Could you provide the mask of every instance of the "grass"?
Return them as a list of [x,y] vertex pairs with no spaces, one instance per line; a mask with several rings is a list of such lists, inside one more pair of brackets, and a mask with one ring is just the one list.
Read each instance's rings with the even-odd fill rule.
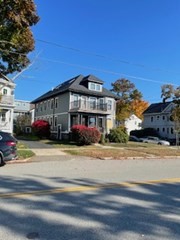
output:
[[94,158],[105,159],[109,159],[109,158],[113,159],[136,158],[158,157],[162,158],[168,156],[180,157],[180,149],[176,147],[162,146],[152,144],[136,143],[128,143],[126,144],[107,144],[103,146],[99,145],[99,146],[100,147],[96,146],[92,149],[94,150],[83,147],[80,152],[79,149],[64,150],[66,151],[64,152],[74,155],[86,156]]
[[19,161],[20,160],[21,160],[29,158],[34,156],[35,155],[33,151],[32,153],[32,151],[27,149],[28,150],[24,149],[18,149],[17,152]]
[[[43,139],[45,140],[40,140],[41,142],[52,145],[57,148],[59,148],[63,151],[67,153],[72,155],[87,156],[92,158],[105,159],[115,159],[138,158],[157,157],[161,158],[171,156],[180,157],[180,148],[176,147],[151,144],[134,142],[129,142],[125,144],[119,143],[105,143],[104,145],[98,144],[86,146],[78,146],[75,142],[63,141],[47,140]],[[18,148],[18,153],[19,159],[29,158],[35,155],[31,150],[29,150],[27,146],[19,142],[17,146]]]
[[28,149],[27,145],[23,144],[22,142],[18,142],[17,147],[18,160],[19,159],[21,160],[29,158],[35,155],[34,152],[33,152],[29,149]]

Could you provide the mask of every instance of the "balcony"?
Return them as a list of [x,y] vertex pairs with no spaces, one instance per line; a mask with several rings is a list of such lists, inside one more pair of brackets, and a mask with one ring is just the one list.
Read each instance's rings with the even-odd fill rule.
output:
[[0,104],[3,105],[14,105],[14,96],[10,95],[11,96],[5,95],[1,95],[1,99]]
[[6,121],[7,122],[1,122],[0,125],[0,130],[5,131],[9,130],[10,128],[10,123]]
[[91,101],[87,101],[77,100],[79,101],[75,101],[71,102],[71,105],[70,110],[72,111],[85,112],[100,113],[100,112],[103,113],[107,112],[107,104],[98,104],[95,102]]

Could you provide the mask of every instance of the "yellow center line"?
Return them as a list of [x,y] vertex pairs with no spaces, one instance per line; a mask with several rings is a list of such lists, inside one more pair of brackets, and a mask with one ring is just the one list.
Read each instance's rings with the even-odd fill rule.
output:
[[20,198],[24,197],[42,195],[46,195],[60,193],[76,192],[93,191],[101,189],[112,188],[119,188],[124,187],[131,188],[136,186],[145,185],[161,184],[176,183],[180,183],[180,178],[173,178],[169,179],[163,179],[157,180],[141,181],[123,182],[121,183],[99,184],[88,186],[79,186],[60,188],[55,188],[43,190],[39,190],[26,192],[22,192],[6,193],[1,193],[0,195],[0,199],[5,198]]

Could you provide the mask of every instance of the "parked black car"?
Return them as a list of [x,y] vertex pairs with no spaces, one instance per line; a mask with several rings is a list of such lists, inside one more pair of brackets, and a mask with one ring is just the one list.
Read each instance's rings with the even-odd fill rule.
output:
[[17,159],[17,140],[12,136],[9,133],[0,131],[0,165],[4,165],[5,163],[5,161],[14,160],[12,159]]

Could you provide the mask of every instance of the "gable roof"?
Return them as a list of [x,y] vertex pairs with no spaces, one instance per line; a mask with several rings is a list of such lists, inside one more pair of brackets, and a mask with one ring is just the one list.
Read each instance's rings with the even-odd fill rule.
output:
[[15,81],[13,81],[6,76],[2,73],[0,71],[0,80],[1,84],[5,84],[3,85],[9,86],[15,88],[15,85],[17,85],[13,82]]
[[54,97],[62,93],[67,92],[71,92],[80,93],[93,96],[107,97],[111,97],[117,99],[118,99],[118,97],[110,91],[105,88],[102,88],[102,92],[100,92],[89,90],[85,83],[90,81],[91,82],[100,83],[98,84],[103,84],[103,81],[92,75],[89,75],[85,77],[83,75],[79,75],[66,81],[60,84],[50,91],[47,92],[41,96],[31,102],[32,103],[37,103],[44,100]]
[[155,103],[150,105],[143,113],[144,114],[157,113],[161,113],[173,102],[164,102],[166,103],[160,102],[162,103]]

